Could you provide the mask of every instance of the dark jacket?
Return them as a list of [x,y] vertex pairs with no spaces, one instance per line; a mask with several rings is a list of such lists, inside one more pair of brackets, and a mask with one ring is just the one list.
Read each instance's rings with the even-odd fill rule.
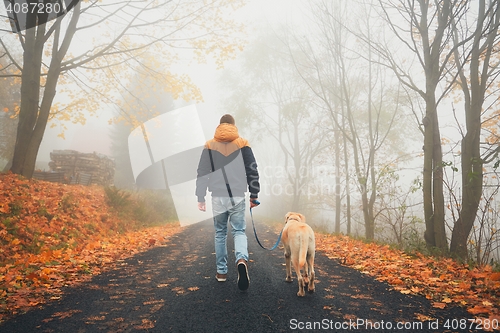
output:
[[236,126],[224,123],[218,126],[215,133],[214,138],[206,143],[201,156],[197,170],[196,193],[199,202],[205,202],[205,198],[207,187],[214,197],[243,197],[248,188],[251,198],[257,198],[260,190],[259,177],[255,158],[247,140],[240,137]]

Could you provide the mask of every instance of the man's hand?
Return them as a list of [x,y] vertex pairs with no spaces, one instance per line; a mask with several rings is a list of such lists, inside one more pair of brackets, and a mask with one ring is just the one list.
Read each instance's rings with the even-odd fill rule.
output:
[[204,202],[198,202],[198,209],[201,211],[205,212],[206,210],[206,203]]
[[250,201],[250,208],[253,208],[259,205],[257,198],[251,198]]

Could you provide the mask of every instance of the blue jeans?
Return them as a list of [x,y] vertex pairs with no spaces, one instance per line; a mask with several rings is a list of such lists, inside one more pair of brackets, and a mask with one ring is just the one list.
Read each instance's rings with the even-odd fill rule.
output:
[[236,258],[235,263],[240,259],[244,259],[248,262],[248,255],[246,229],[245,212],[245,197],[234,197],[234,207],[229,197],[212,197],[212,208],[214,217],[215,237],[215,246],[217,273],[222,274],[227,274],[227,226],[229,220],[234,241],[234,249]]

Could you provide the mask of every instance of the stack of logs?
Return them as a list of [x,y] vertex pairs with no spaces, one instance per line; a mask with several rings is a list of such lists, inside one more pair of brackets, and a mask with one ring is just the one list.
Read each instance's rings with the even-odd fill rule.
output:
[[115,165],[114,160],[105,155],[95,153],[83,153],[72,150],[55,150],[50,153],[51,162],[49,162],[49,166],[52,172],[63,172],[66,179],[68,179],[70,183],[80,183],[80,185],[85,178],[85,185],[95,184],[104,186],[113,185],[115,169]]

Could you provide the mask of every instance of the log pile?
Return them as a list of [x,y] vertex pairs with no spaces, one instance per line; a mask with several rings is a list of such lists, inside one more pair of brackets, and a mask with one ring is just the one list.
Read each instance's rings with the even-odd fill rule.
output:
[[55,150],[50,153],[51,162],[48,163],[52,172],[63,172],[70,183],[76,184],[77,183],[87,185],[94,184],[106,186],[113,185],[114,180],[115,166],[114,160],[105,155],[94,152],[95,153],[83,153],[72,150]]

